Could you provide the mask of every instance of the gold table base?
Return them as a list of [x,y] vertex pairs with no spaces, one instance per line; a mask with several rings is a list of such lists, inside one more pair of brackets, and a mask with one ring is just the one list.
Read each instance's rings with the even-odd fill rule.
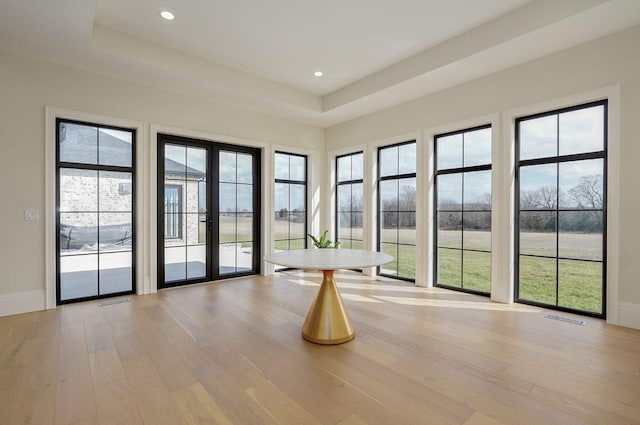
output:
[[323,270],[323,280],[318,293],[308,313],[302,329],[302,337],[306,340],[317,344],[332,345],[344,343],[352,340],[355,336],[355,330],[351,321],[344,307],[341,297],[334,280],[334,270]]

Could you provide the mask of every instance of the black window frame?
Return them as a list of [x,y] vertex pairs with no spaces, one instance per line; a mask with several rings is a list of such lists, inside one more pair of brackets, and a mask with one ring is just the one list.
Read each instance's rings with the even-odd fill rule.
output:
[[[608,193],[607,186],[608,162],[608,100],[604,99],[529,115],[516,118],[514,123],[515,131],[515,160],[514,221],[515,225],[514,236],[514,298],[516,302],[571,313],[602,319],[606,319],[607,291],[607,204]],[[602,260],[595,260],[568,258],[560,257],[558,248],[560,231],[559,224],[556,218],[556,253],[555,257],[544,256],[544,258],[555,259],[556,264],[555,285],[556,305],[525,299],[520,297],[520,229],[520,212],[524,210],[520,209],[520,175],[521,167],[525,166],[567,163],[591,159],[603,159],[603,177],[602,226]],[[559,119],[560,114],[598,106],[603,106],[603,150],[575,154],[561,155],[558,148],[556,155],[552,156],[520,160],[520,123],[538,118],[556,115]],[[559,293],[559,261],[574,261],[602,263],[602,298],[601,313],[567,307],[558,305]],[[559,200],[560,194],[559,186],[560,173],[556,174],[556,204],[555,209],[540,209],[534,211],[554,211],[558,217],[559,212],[573,211],[571,208],[561,208]],[[559,135],[560,127],[558,124],[556,138],[557,147],[559,147],[560,140]],[[536,257],[535,255],[523,254],[529,257]],[[589,211],[584,209],[574,211]]]
[[[274,184],[286,184],[289,188],[289,195],[291,185],[303,186],[304,198],[304,223],[303,238],[291,239],[291,225],[289,220],[288,238],[284,239],[277,239],[274,232],[274,247],[277,242],[287,241],[287,245],[289,250],[291,249],[291,241],[298,240],[303,240],[303,248],[308,248],[308,181],[309,174],[308,163],[308,156],[306,155],[283,151],[274,151],[274,162],[277,154],[303,158],[304,162],[304,180],[302,180],[275,178],[275,168],[274,171]],[[274,270],[279,271],[291,269],[286,267],[278,267]],[[290,208],[287,212],[290,216],[292,212]],[[274,211],[274,215],[278,212]],[[289,176],[291,177],[289,169]]]
[[[464,134],[485,129],[490,129],[493,133],[493,128],[491,124],[487,124],[435,135],[434,140],[434,203],[433,238],[434,242],[433,275],[434,286],[489,297],[492,293],[466,288],[464,286],[464,255],[465,251],[474,252],[488,253],[492,256],[492,250],[464,249],[464,214],[465,210],[464,205],[464,173],[483,171],[492,171],[492,163],[480,165],[468,166],[464,166]],[[441,283],[438,280],[438,252],[440,248],[438,245],[438,212],[457,212],[461,213],[461,248],[455,248],[446,247],[443,249],[456,250],[461,251],[461,266],[460,273],[461,279],[460,286],[455,286],[451,284]],[[455,174],[462,174],[462,201],[460,210],[442,210],[438,208],[438,177],[444,175],[452,175]],[[437,154],[438,152],[438,138],[452,136],[462,133],[463,137],[462,155],[463,161],[462,167],[450,168],[438,170]],[[491,215],[493,214],[492,207],[488,210],[469,210],[475,213],[480,212],[487,212]],[[489,283],[491,288],[491,276]]]
[[[376,250],[382,253],[381,226],[383,225],[381,218],[383,216],[381,206],[380,186],[382,181],[400,180],[410,178],[416,179],[416,194],[417,192],[417,168],[418,164],[417,151],[417,140],[411,140],[403,142],[378,147],[377,152],[377,181],[376,185],[378,195],[376,201],[376,205],[378,221],[376,232]],[[405,145],[416,144],[416,170],[412,173],[405,173],[385,176],[381,176],[381,152],[385,149],[404,146]],[[395,243],[397,246],[395,258],[397,266],[396,275],[384,273],[382,273],[382,265],[377,266],[377,274],[382,276],[410,282],[415,282],[415,274],[417,270],[417,239],[415,244],[399,243]],[[416,264],[414,270],[414,278],[399,275],[399,246],[413,246],[416,254],[415,260]],[[401,211],[398,209],[397,213],[404,212],[414,212],[417,221],[417,203],[416,201],[415,211]],[[398,221],[398,230],[399,228],[399,219]]]
[[[353,184],[361,184],[363,187],[363,199],[364,197],[364,151],[357,151],[336,156],[334,164],[335,164],[336,182],[334,213],[335,223],[335,237],[336,241],[341,243],[341,248],[345,247],[345,241],[349,241],[349,249],[353,246],[354,241],[362,243],[364,250],[364,233],[363,235],[363,239],[354,239],[352,229],[350,232],[350,238],[341,238],[340,225],[340,212],[349,212],[351,219],[351,226],[353,223],[353,212],[359,213],[364,217],[364,198],[363,200],[362,211],[353,210],[353,203],[350,204],[350,210],[340,210],[339,199],[339,188],[342,186],[350,186],[352,191]],[[357,179],[350,178],[346,180],[340,181],[339,169],[338,165],[340,159],[351,157],[351,164],[353,164],[353,156],[362,154],[363,162],[363,174],[361,178]],[[351,165],[350,170],[351,174],[353,174],[353,165]]]
[[[55,220],[56,242],[56,305],[60,305],[132,294],[136,293],[137,283],[136,279],[137,271],[137,262],[136,258],[137,248],[137,206],[136,159],[137,129],[129,128],[79,120],[62,118],[58,117],[56,121],[55,173],[56,177],[55,194]],[[100,171],[130,173],[131,177],[131,251],[131,290],[118,292],[112,292],[104,294],[100,294],[100,276],[99,271],[97,278],[97,295],[67,299],[61,299],[61,224],[60,220],[61,208],[60,170],[64,168],[70,169],[96,171],[99,176]],[[60,128],[61,124],[68,124],[95,127],[99,135],[100,129],[122,131],[131,133],[131,166],[125,166],[103,165],[99,164],[99,144],[97,148],[97,164],[61,161],[60,156]],[[101,231],[97,230],[98,244]],[[99,270],[100,254],[98,254],[98,271]],[[98,230],[100,225],[98,220],[97,226]],[[95,212],[99,215],[100,209]]]

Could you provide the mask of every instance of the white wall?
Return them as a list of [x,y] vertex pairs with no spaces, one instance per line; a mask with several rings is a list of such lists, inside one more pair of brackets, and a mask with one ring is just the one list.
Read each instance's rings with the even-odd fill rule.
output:
[[[619,86],[620,93],[619,134],[618,138],[621,161],[619,165],[619,187],[609,189],[617,190],[620,196],[619,215],[620,238],[613,251],[620,253],[614,258],[609,257],[610,264],[620,264],[612,273],[618,279],[616,299],[610,300],[620,312],[612,322],[640,328],[640,262],[636,260],[640,253],[640,223],[637,217],[640,210],[640,200],[636,188],[640,175],[638,160],[640,156],[640,143],[636,143],[640,132],[640,80],[640,26],[628,30],[501,72],[356,119],[327,129],[327,151],[345,150],[349,146],[376,145],[381,140],[392,139],[398,135],[424,132],[426,142],[433,129],[450,127],[456,123],[472,122],[479,117],[499,116],[501,120],[512,119],[516,110],[524,110],[533,105],[552,105],[555,100],[571,98],[579,99],[604,88]],[[511,143],[512,136],[507,130],[510,123],[502,123],[497,129],[502,145]],[[421,166],[426,170],[428,160],[424,158]],[[507,194],[508,183],[502,193]],[[507,204],[505,217],[509,216]]]
[[[198,98],[178,94],[82,71],[50,64],[0,52],[0,236],[0,315],[43,308],[45,272],[45,236],[43,215],[45,210],[45,106],[144,123],[148,145],[154,129],[185,129],[185,135],[226,135],[231,139],[249,140],[266,147],[265,153],[288,146],[312,154],[313,187],[311,195],[323,205],[329,205],[329,190],[320,190],[320,182],[330,182],[325,152],[347,151],[350,146],[374,146],[385,140],[395,140],[406,134],[426,134],[427,130],[475,120],[487,116],[506,117],[510,111],[615,85],[620,86],[620,208],[619,223],[621,234],[617,245],[619,290],[616,301],[620,311],[619,323],[640,328],[640,262],[636,261],[639,252],[640,230],[636,217],[640,204],[634,185],[640,180],[640,168],[635,164],[640,155],[640,144],[635,143],[640,131],[640,26],[572,49],[332,127],[326,130]],[[331,222],[326,210],[318,210],[313,218],[313,230],[326,229]],[[40,221],[24,221],[23,213],[27,209],[40,211]],[[501,134],[502,143],[508,143],[508,135]],[[152,190],[148,179],[145,191]],[[144,169],[150,173],[150,163]]]
[[[167,129],[190,136],[222,135],[222,141],[250,141],[265,148],[265,154],[269,153],[271,144],[276,144],[282,149],[288,146],[311,153],[315,161],[324,161],[324,129],[193,97],[186,96],[133,83],[0,52],[0,289],[0,316],[44,308],[45,256],[45,108],[74,111],[142,123],[144,128],[145,157],[138,160],[146,163],[144,169],[149,174],[151,168],[148,161],[154,128]],[[24,210],[38,210],[41,218],[36,221],[24,221]],[[138,196],[149,202],[151,179],[147,179],[147,187],[143,187]],[[316,173],[324,169],[324,162],[312,165]]]

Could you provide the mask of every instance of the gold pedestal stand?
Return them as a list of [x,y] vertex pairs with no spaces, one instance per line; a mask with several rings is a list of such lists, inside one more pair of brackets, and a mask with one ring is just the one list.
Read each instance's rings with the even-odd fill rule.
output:
[[351,321],[345,310],[340,294],[335,284],[333,270],[323,270],[323,280],[319,291],[316,298],[311,307],[302,328],[302,337],[308,341],[319,344],[332,345],[344,343],[352,340],[355,336],[355,330]]

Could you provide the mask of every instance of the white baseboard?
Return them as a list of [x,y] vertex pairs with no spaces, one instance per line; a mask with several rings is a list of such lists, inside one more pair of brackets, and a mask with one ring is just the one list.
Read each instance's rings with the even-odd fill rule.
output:
[[636,329],[640,329],[640,304],[636,304],[624,302],[620,302],[618,305],[618,325],[622,326]]
[[36,311],[40,311],[45,309],[45,291],[43,289],[9,294],[0,294],[0,317]]

